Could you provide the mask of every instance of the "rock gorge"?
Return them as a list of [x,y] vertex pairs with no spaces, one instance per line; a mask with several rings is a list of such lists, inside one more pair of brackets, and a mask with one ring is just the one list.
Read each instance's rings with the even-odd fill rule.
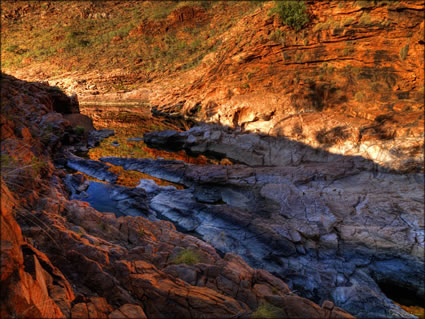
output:
[[279,2],[210,2],[206,1],[158,2],[107,1],[55,2],[2,2],[1,157],[1,318],[424,318],[424,156],[424,4],[420,1],[300,1],[308,18],[299,28],[285,24],[276,12]]

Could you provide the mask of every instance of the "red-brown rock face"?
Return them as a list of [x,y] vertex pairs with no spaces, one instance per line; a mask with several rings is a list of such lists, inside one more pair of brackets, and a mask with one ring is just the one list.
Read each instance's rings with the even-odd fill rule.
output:
[[[147,2],[137,5],[120,5],[119,10],[156,12],[158,16],[147,16],[141,21],[133,17],[134,23],[127,36],[115,36],[108,45],[120,51],[132,43],[131,51],[136,50],[135,43],[144,48],[131,65],[127,66],[128,57],[108,68],[110,57],[100,65],[92,59],[93,54],[82,55],[81,59],[88,71],[77,71],[56,76],[42,72],[36,60],[26,61],[25,68],[14,70],[14,74],[30,79],[47,80],[83,95],[81,100],[141,100],[149,102],[163,112],[188,116],[204,121],[215,122],[249,131],[285,137],[339,154],[362,156],[386,167],[401,171],[423,170],[424,39],[423,1],[305,1],[310,20],[300,31],[295,31],[268,13],[274,4],[268,1],[254,11],[245,10],[242,16],[229,4],[219,3],[207,10],[198,4],[179,6],[169,13],[163,7]],[[30,21],[31,15],[50,15],[61,10],[53,4],[44,9],[35,5],[7,4],[4,16],[8,32],[14,32],[13,20]],[[103,13],[97,12],[96,6],[87,4],[68,4],[74,9],[63,15],[68,24],[78,20],[110,19],[114,9],[106,4]],[[196,61],[174,60],[179,48],[192,46],[193,42],[204,44]],[[51,62],[57,63],[65,58],[59,48]],[[162,64],[163,72],[151,71],[146,65],[153,67]],[[152,36],[151,42],[136,42],[147,36]],[[224,13],[228,20],[217,17],[216,12]],[[107,94],[108,88],[115,87],[115,93]],[[43,23],[44,33],[50,33]],[[102,70],[92,69],[91,64]],[[201,37],[197,31],[204,30]]]
[[2,179],[1,190],[2,194],[1,209],[1,267],[2,299],[0,311],[1,317],[44,318],[61,318],[68,314],[71,302],[74,298],[71,286],[58,269],[52,265],[47,256],[28,243],[22,236],[21,230],[14,217],[19,211],[19,206]]
[[424,78],[423,5],[418,2],[382,3],[376,5],[357,2],[325,2],[307,2],[311,22],[302,30],[297,32],[284,25],[276,18],[268,16],[268,4],[243,19],[226,34],[219,50],[205,57],[198,69],[160,86],[151,96],[151,102],[164,112],[183,114],[205,121],[217,122],[250,131],[288,137],[315,147],[325,148],[332,152],[348,155],[360,155],[382,165],[400,170],[420,169],[422,163]]

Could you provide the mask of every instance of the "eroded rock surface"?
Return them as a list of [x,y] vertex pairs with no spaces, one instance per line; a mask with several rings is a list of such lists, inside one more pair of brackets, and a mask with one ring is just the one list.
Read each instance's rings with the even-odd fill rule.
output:
[[[66,175],[63,171],[55,169],[52,162],[53,151],[65,143],[71,144],[70,138],[81,143],[81,137],[74,133],[71,126],[60,113],[55,113],[48,88],[41,84],[31,84],[3,75],[1,92],[2,102],[1,126],[2,132],[1,153],[2,157],[1,246],[1,290],[0,307],[1,317],[98,318],[229,318],[248,317],[262,302],[272,303],[287,315],[298,309],[303,314],[316,313],[320,319],[330,315],[352,318],[348,313],[327,303],[321,307],[305,298],[298,298],[294,308],[291,292],[285,283],[265,270],[251,268],[239,256],[229,253],[222,258],[212,246],[195,237],[178,232],[172,223],[165,221],[150,221],[143,217],[116,217],[112,214],[98,212],[86,203],[68,199],[61,177]],[[76,177],[68,182],[82,191],[87,187],[82,178]],[[139,199],[145,192],[140,189],[120,191]],[[45,147],[48,141],[55,141],[54,147]],[[48,139],[42,139],[48,129]],[[273,296],[279,298],[266,301]],[[30,91],[34,94],[21,94]]]
[[[373,317],[407,316],[380,291],[379,284],[388,283],[409,289],[424,299],[422,280],[424,259],[423,176],[419,173],[401,174],[378,167],[373,162],[357,157],[342,157],[286,141],[275,140],[276,150],[262,140],[268,137],[231,133],[197,128],[181,133],[171,131],[146,134],[145,140],[156,146],[182,148],[200,151],[219,150],[220,155],[249,164],[258,156],[261,164],[267,159],[267,164],[275,166],[220,165],[198,166],[178,161],[139,159],[105,158],[100,159],[114,165],[122,165],[125,169],[138,171],[186,186],[184,190],[152,188],[148,183],[141,183],[140,187],[145,187],[156,194],[150,200],[150,209],[171,220],[184,230],[196,233],[222,252],[233,252],[240,255],[253,266],[264,268],[278,275],[304,296],[320,302],[327,298],[356,315]],[[272,163],[269,154],[273,151],[279,154]],[[299,154],[298,160],[294,160],[292,154]],[[226,140],[229,146],[221,146]]]

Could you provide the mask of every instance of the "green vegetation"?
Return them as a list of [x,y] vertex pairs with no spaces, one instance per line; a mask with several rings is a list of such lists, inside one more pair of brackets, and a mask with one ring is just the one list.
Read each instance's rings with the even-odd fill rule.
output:
[[358,0],[360,1],[356,1],[356,5],[361,8],[368,8],[374,5],[374,1],[372,0]]
[[341,23],[338,21],[336,21],[331,18],[322,23],[318,23],[314,26],[313,31],[315,32],[323,30],[336,29],[341,28]]
[[251,319],[281,319],[286,318],[286,317],[281,309],[277,307],[267,303],[264,303],[259,306],[255,312],[251,314]]
[[2,154],[0,155],[1,167],[2,171],[6,169],[8,169],[16,167],[16,163],[14,159],[7,154]]
[[200,254],[192,249],[188,248],[186,248],[179,252],[179,253],[173,261],[174,264],[183,264],[192,265],[196,264],[200,262],[201,258]]
[[31,160],[31,162],[30,166],[32,167],[32,171],[33,177],[34,177],[38,176],[41,172],[42,170],[46,168],[46,162],[35,156],[33,156]]
[[0,161],[1,159],[1,174],[7,185],[12,189],[16,190],[23,186],[28,182],[38,177],[47,167],[47,163],[43,160],[35,156],[32,156],[30,161],[23,162],[14,158],[7,154],[1,154]]
[[356,5],[361,8],[363,9],[365,8],[369,8],[375,6],[382,6],[397,7],[400,3],[400,1],[398,0],[358,0],[360,1],[356,1]]
[[366,96],[365,95],[365,94],[361,91],[358,92],[357,91],[354,97],[356,101],[361,102],[365,101]]
[[276,42],[281,43],[284,47],[286,43],[286,36],[284,32],[283,32],[279,29],[278,29],[271,33],[270,34],[269,39]]
[[352,55],[355,51],[355,48],[353,43],[351,42],[346,41],[345,44],[345,46],[343,50],[343,55],[346,56]]
[[309,17],[307,13],[307,9],[304,1],[291,0],[287,1],[281,1],[275,0],[275,5],[273,9],[272,7],[271,14],[277,14],[283,23],[293,28],[298,31],[302,29],[309,21]]
[[367,13],[363,13],[359,20],[359,22],[361,25],[368,26],[372,24],[373,23],[371,18],[369,14]]
[[79,126],[75,126],[73,129],[73,130],[76,134],[82,136],[80,135],[84,135],[85,131],[84,127]]
[[[2,44],[1,67],[7,71],[42,63],[49,62],[48,75],[56,75],[65,72],[96,70],[100,72],[115,69],[121,69],[144,78],[152,74],[190,69],[197,66],[207,54],[215,51],[221,45],[220,36],[239,21],[242,17],[262,5],[260,1],[253,2],[175,1],[156,1],[152,2],[136,1],[124,2],[116,4],[105,2],[100,5],[94,1],[80,4],[85,14],[76,15],[71,18],[65,15],[46,13],[46,19],[39,19],[40,14],[47,12],[41,7],[33,8],[31,13],[13,21],[6,19],[2,26],[8,31],[2,32],[1,37]],[[172,11],[184,6],[193,7],[206,18],[210,15],[209,11],[215,9],[219,18],[213,23],[200,23],[196,20],[176,24],[170,17]],[[51,4],[57,12],[68,12],[75,9],[73,3],[58,1]],[[117,83],[107,88],[112,91],[129,89],[122,83]]]
[[331,64],[326,63],[328,62],[323,62],[319,69],[317,71],[316,76],[318,73],[319,77],[319,80],[322,81],[329,75],[330,75],[334,74],[335,70],[335,67]]
[[304,52],[300,51],[301,52],[297,52],[294,57],[294,58],[296,62],[301,62],[304,56]]
[[401,48],[400,51],[400,56],[401,60],[403,60],[404,61],[407,57],[409,48],[409,44],[407,44]]
[[143,237],[145,234],[145,232],[143,228],[139,228],[138,232],[141,237]]
[[345,19],[343,22],[343,26],[347,26],[353,23],[354,22],[354,18],[350,18],[352,17]]

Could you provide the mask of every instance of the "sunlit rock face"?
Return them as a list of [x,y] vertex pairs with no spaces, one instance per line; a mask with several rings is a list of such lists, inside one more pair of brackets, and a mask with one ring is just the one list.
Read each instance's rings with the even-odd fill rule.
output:
[[[18,67],[12,55],[29,50],[12,41],[3,54],[7,71],[30,80],[44,80],[67,89],[67,93],[78,92],[81,101],[143,101],[168,114],[189,116],[202,121],[215,122],[243,130],[285,137],[316,147],[324,148],[334,153],[348,155],[359,155],[396,170],[414,170],[422,167],[423,153],[424,119],[423,115],[424,81],[423,3],[416,1],[381,2],[377,3],[358,1],[321,1],[306,3],[310,20],[299,32],[283,24],[277,17],[268,13],[274,5],[271,1],[262,5],[217,3],[209,6],[196,4],[172,7],[166,10],[159,4],[149,2],[98,6],[85,3],[50,4],[45,8],[37,4],[4,4],[4,33],[17,34],[29,31],[34,42],[33,30],[17,29],[13,21],[39,25],[33,29],[39,29],[59,43],[56,52],[58,60],[43,71],[38,59],[25,59],[25,68]],[[119,11],[129,24],[128,30],[107,44],[120,53],[145,48],[140,58],[130,55],[123,59],[110,59],[96,40],[103,20],[118,21]],[[71,24],[80,20],[84,39],[76,38],[90,43],[86,50],[66,49],[75,55],[70,58],[60,45],[66,46],[67,33],[53,36],[43,21],[35,19],[41,14],[56,19],[58,14],[62,14],[60,23]],[[130,10],[145,14],[143,22],[127,15]],[[66,61],[66,70],[59,68],[60,61]],[[153,47],[156,40],[160,54]],[[84,71],[74,67],[79,63]],[[197,50],[189,49],[197,43]],[[91,30],[83,29],[90,24]]]
[[152,103],[165,113],[178,113],[209,122],[215,122],[242,130],[284,137],[338,154],[362,156],[384,166],[403,171],[423,169],[423,146],[424,118],[423,113],[424,83],[423,5],[418,2],[401,2],[397,8],[390,5],[369,5],[351,2],[325,2],[308,3],[309,10],[316,15],[311,22],[297,33],[266,14],[267,10],[262,9],[244,18],[231,29],[213,58],[198,68],[196,80],[185,83],[184,76],[152,95]]

